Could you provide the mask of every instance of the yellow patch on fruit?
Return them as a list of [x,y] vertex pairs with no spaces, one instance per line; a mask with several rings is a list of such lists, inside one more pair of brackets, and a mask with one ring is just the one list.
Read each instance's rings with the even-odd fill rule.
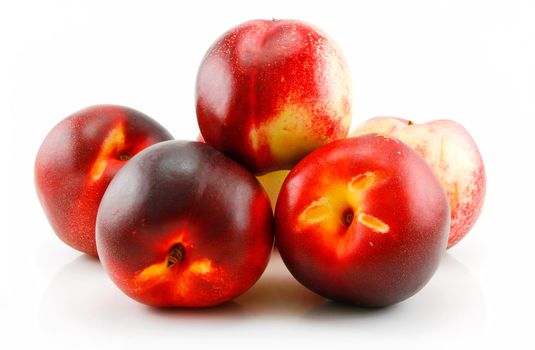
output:
[[149,289],[161,283],[169,283],[173,284],[177,295],[182,294],[187,288],[192,278],[201,278],[203,279],[216,270],[215,266],[211,260],[205,258],[196,260],[185,265],[182,265],[184,261],[179,261],[171,265],[168,264],[168,257],[164,261],[151,265],[136,274],[135,281],[135,285],[137,289],[144,290]]
[[314,128],[312,124],[311,117],[312,112],[306,108],[300,107],[294,104],[289,103],[280,109],[279,113],[268,121],[264,122],[257,126],[252,128],[249,134],[249,140],[252,147],[255,151],[260,151],[263,145],[269,147],[271,155],[280,162],[289,164],[294,163],[324,143],[326,142],[321,136],[313,132]]
[[160,263],[154,264],[144,269],[137,274],[135,281],[137,286],[142,286],[145,290],[145,288],[149,288],[155,285],[161,281],[169,278],[169,272],[167,266],[167,260]]
[[382,233],[387,233],[390,229],[388,225],[379,219],[375,217],[368,214],[363,213],[359,213],[357,221],[367,227],[377,232]]
[[276,203],[282,186],[286,178],[289,173],[289,170],[277,170],[279,171],[274,171],[257,177],[257,178],[261,184],[268,196],[273,210],[275,209]]
[[213,269],[211,260],[207,259],[203,259],[196,261],[191,264],[188,269],[191,272],[198,275],[203,275],[208,273],[212,271]]
[[318,225],[323,231],[331,233],[337,232],[339,225],[339,221],[335,219],[347,208],[347,189],[340,183],[330,183],[324,193],[328,193],[328,195],[317,199],[309,204],[301,213],[298,218],[298,227],[302,229],[308,227],[306,226]]
[[348,188],[349,192],[354,193],[363,192],[361,191],[366,191],[374,185],[377,181],[377,174],[373,172],[367,172],[363,174],[360,174],[352,178],[348,184]]
[[298,219],[299,224],[304,224],[309,225],[317,223],[325,220],[332,215],[334,210],[327,197],[323,197],[311,203],[301,214]]
[[111,154],[124,146],[125,142],[125,138],[124,127],[123,123],[118,123],[108,134],[104,140],[102,144],[99,152],[90,172],[91,180],[96,181],[101,178],[106,168],[109,158]]
[[352,178],[349,182],[347,188],[348,195],[347,196],[347,200],[350,206],[353,208],[360,210],[365,195],[368,190],[373,187],[378,180],[378,175],[373,172],[365,172],[367,173],[360,174]]

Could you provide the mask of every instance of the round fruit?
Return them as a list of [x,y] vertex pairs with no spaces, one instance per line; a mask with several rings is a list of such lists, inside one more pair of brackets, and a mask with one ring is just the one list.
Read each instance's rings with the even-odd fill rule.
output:
[[384,306],[404,300],[420,290],[433,275],[445,250],[449,226],[449,207],[445,193],[432,170],[417,153],[396,139],[373,135],[336,141],[309,154],[291,171],[282,187],[277,203],[275,215],[276,240],[279,251],[287,267],[297,280],[313,291],[328,298],[364,306]]
[[58,237],[71,247],[88,254],[96,256],[95,231],[96,216],[100,201],[109,183],[119,169],[125,165],[131,157],[152,144],[172,139],[171,135],[157,122],[140,112],[126,107],[110,105],[96,105],[81,110],[64,119],[51,130],[44,140],[38,152],[35,163],[35,185],[40,202],[51,225]]
[[97,220],[97,247],[102,264],[112,279],[122,291],[139,302],[154,306],[178,306],[197,307],[212,306],[231,300],[245,291],[258,279],[266,267],[273,244],[272,222],[273,218],[268,198],[255,177],[245,169],[210,146],[199,142],[169,141],[152,146],[132,159],[116,176],[103,197]]
[[346,137],[351,119],[351,92],[349,70],[340,50],[328,36],[311,25],[295,20],[254,20],[242,24],[223,34],[210,48],[203,59],[198,72],[196,88],[196,108],[199,127],[206,142],[242,164],[259,176],[273,170],[289,169],[308,153],[320,146],[334,140]]

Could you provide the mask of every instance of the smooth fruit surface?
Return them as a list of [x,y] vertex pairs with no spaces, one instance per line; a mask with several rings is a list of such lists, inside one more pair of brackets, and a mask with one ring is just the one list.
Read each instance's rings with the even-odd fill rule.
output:
[[459,242],[471,229],[480,215],[484,201],[486,189],[486,177],[484,164],[479,150],[474,140],[465,128],[457,122],[450,120],[437,120],[426,123],[417,124],[405,119],[389,117],[376,117],[363,123],[351,133],[351,137],[370,133],[374,133],[397,138],[410,146],[420,154],[434,170],[444,188],[447,192],[451,210],[451,225],[448,243],[448,249]]
[[338,47],[326,34],[306,23],[293,20],[254,20],[239,25],[222,35],[209,49],[202,61],[197,75],[196,94],[196,108],[199,127],[206,142],[242,164],[258,175],[274,170],[290,168],[304,156],[316,148],[337,139],[346,138],[351,118],[351,87],[348,67]]
[[[273,211],[274,211],[276,203],[280,190],[285,179],[289,172],[289,170],[277,170],[256,177],[266,192],[269,198]],[[203,137],[199,134],[196,139],[196,141],[206,143]]]
[[417,153],[396,139],[373,135],[336,141],[309,154],[291,171],[282,187],[277,203],[275,215],[276,240],[279,251],[286,265],[294,277],[311,290],[330,299],[348,302],[364,306],[383,306],[395,303],[410,297],[424,286],[434,273],[445,250],[449,225],[449,209],[446,196],[438,180],[429,166]]
[[210,146],[199,142],[169,141],[152,146],[132,159],[112,181],[102,200],[97,219],[97,246],[102,265],[120,289],[135,300],[153,306],[176,306],[199,307],[216,305],[230,300],[247,290],[260,276],[266,267],[273,244],[273,218],[268,198],[255,177],[244,168]]
[[282,186],[285,179],[289,172],[289,170],[277,170],[279,171],[274,171],[257,177],[257,178],[263,187],[267,194],[270,200],[273,210],[275,209],[276,202]]
[[70,246],[85,253],[96,256],[95,231],[96,216],[100,201],[110,181],[121,167],[132,157],[145,148],[158,142],[172,139],[171,135],[155,121],[142,113],[126,107],[111,105],[96,105],[81,110],[64,119],[51,130],[41,145],[35,161],[35,185],[40,202],[52,227],[60,239]]

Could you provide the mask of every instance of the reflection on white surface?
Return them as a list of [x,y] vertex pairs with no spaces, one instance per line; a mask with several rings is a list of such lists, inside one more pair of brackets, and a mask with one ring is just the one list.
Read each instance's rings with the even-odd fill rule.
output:
[[465,266],[447,254],[434,278],[419,294],[404,302],[387,308],[373,309],[359,308],[326,300],[309,291],[294,280],[284,266],[278,254],[274,254],[267,271],[253,288],[234,301],[215,308],[201,309],[163,309],[147,307],[128,298],[108,279],[97,260],[86,256],[80,256],[65,266],[52,280],[42,299],[39,320],[48,342],[71,342],[75,339],[84,340],[84,344],[93,346],[110,345],[134,346],[138,340],[154,338],[158,341],[168,341],[173,339],[214,340],[221,337],[267,338],[285,331],[287,323],[294,325],[292,333],[299,336],[306,332],[308,338],[319,337],[327,332],[352,337],[382,335],[388,332],[389,336],[403,337],[425,331],[426,335],[435,332],[454,332],[477,332],[483,325],[485,318],[485,305],[478,282]]
[[324,298],[312,292],[303,286],[294,279],[284,265],[278,252],[274,252],[268,267],[263,275],[255,285],[243,295],[236,299],[236,302],[243,306],[256,316],[261,317],[271,316],[275,317],[288,316],[296,316],[304,314],[326,300]]
[[445,327],[453,334],[466,333],[476,333],[482,330],[484,325],[486,308],[480,286],[475,278],[466,267],[451,255],[446,254],[437,272],[427,286],[414,296],[401,303],[385,308],[371,309],[354,307],[330,301],[326,301],[309,312],[305,317],[309,320],[319,324],[331,320],[339,327],[358,327],[359,332],[365,332],[369,335],[374,333],[381,334],[387,329],[390,336],[414,334],[424,329],[426,333],[435,332],[443,332]]

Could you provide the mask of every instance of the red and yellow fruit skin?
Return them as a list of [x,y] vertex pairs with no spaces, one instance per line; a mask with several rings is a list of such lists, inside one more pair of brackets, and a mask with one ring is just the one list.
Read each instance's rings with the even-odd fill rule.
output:
[[196,111],[200,130],[206,142],[242,164],[257,175],[280,169],[289,169],[308,153],[322,145],[347,136],[351,118],[351,87],[348,67],[337,45],[322,32],[308,24],[293,20],[254,20],[242,24],[223,34],[209,49],[202,61],[197,75],[196,92]]
[[413,295],[425,285],[434,273],[445,250],[449,226],[449,207],[445,193],[430,167],[417,153],[396,139],[373,135],[336,141],[317,150],[307,156],[291,171],[282,187],[277,203],[275,215],[276,240],[279,251],[286,265],[294,277],[306,287],[325,297],[364,306],[379,307],[399,302]]
[[97,212],[100,201],[110,181],[129,158],[154,143],[172,139],[171,135],[155,121],[142,113],[126,107],[111,105],[96,105],[81,110],[64,119],[51,130],[41,145],[35,161],[35,183],[37,194],[47,217],[58,237],[71,247],[90,255],[97,256],[95,240],[95,225]]
[[[102,200],[97,219],[97,245],[102,265],[119,288],[130,297],[144,304],[161,307],[175,306],[186,307],[204,307],[217,305],[235,298],[253,285],[263,272],[268,262],[273,244],[273,217],[268,198],[255,177],[244,168],[210,146],[199,142],[169,141],[150,147],[132,159],[117,175],[109,186]],[[183,255],[169,267],[170,254],[177,245],[182,245]]]
[[486,188],[486,175],[483,160],[477,145],[467,130],[460,124],[452,120],[435,120],[427,123],[417,124],[405,119],[393,117],[376,117],[366,121],[351,132],[351,136],[357,136],[369,133],[377,133],[385,136],[394,137],[407,144],[422,156],[433,169],[447,193],[450,205],[451,215],[450,231],[447,248],[450,248],[459,242],[472,229],[480,214],[484,203]]
[[[276,203],[280,190],[285,179],[289,172],[289,170],[277,170],[256,177],[264,189],[270,201],[273,211],[274,211]],[[196,141],[206,143],[201,134],[199,134],[196,139]]]

